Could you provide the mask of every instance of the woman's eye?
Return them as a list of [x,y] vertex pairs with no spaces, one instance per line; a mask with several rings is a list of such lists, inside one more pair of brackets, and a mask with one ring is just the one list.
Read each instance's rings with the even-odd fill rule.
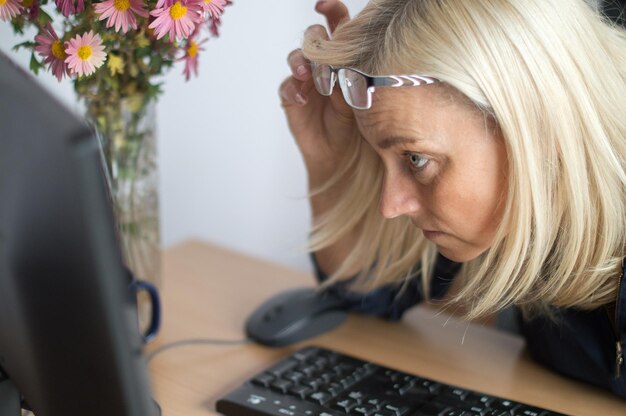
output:
[[408,153],[407,156],[412,168],[416,170],[420,170],[424,168],[429,161],[429,159],[428,158],[416,153]]

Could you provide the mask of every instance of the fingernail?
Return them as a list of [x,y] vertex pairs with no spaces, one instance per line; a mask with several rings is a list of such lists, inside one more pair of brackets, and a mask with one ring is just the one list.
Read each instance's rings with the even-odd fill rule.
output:
[[297,67],[296,71],[298,75],[302,76],[307,74],[307,70],[305,66],[303,65],[301,65]]
[[316,7],[318,7],[324,4],[325,2],[326,4],[326,0],[320,0],[316,3]]
[[302,95],[298,93],[295,98],[295,99],[297,103],[302,105],[306,104],[306,100]]

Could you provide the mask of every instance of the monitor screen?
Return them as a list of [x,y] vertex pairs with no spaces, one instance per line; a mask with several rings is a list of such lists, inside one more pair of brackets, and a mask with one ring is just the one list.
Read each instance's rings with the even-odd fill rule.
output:
[[158,416],[158,406],[152,401],[143,357],[134,298],[122,261],[104,177],[98,140],[83,122],[41,88],[35,78],[18,68],[0,51],[0,367],[37,416],[69,416],[73,415],[108,416]]

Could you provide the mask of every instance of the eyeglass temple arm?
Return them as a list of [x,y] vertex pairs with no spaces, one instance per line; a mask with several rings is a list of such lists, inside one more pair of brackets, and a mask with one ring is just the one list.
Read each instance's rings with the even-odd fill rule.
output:
[[370,78],[370,86],[389,86],[394,87],[409,86],[413,86],[431,84],[439,82],[439,80],[431,77],[415,75],[399,75],[397,76],[374,76]]

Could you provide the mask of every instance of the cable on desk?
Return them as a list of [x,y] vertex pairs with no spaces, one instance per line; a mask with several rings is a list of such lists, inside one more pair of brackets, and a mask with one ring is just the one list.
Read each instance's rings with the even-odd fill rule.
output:
[[249,339],[234,340],[204,339],[201,338],[197,339],[188,339],[176,341],[163,345],[159,347],[146,356],[146,365],[157,355],[163,352],[177,347],[189,345],[240,345],[247,344],[253,341]]

